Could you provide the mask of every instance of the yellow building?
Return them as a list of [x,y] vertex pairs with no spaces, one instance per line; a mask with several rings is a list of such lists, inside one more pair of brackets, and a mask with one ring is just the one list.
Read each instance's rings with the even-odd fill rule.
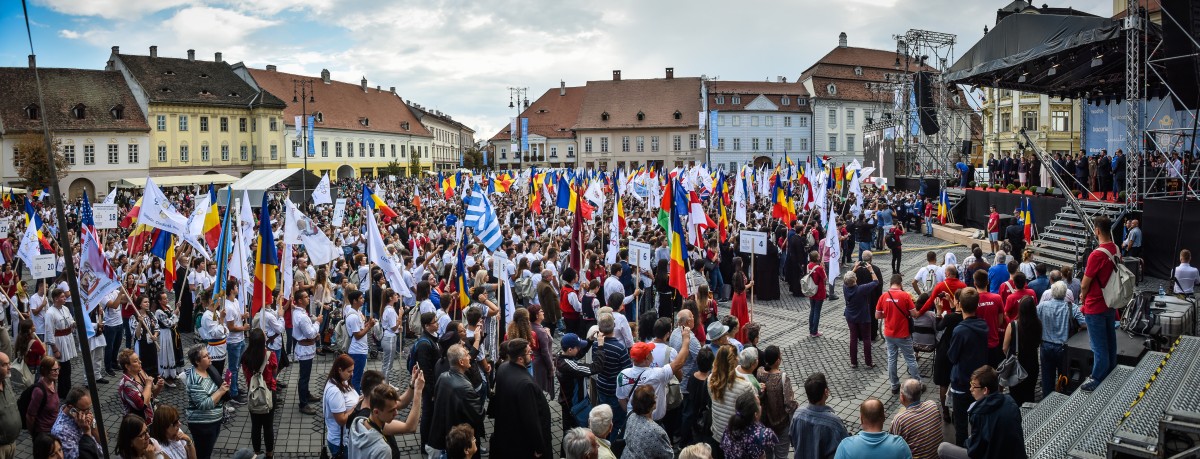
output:
[[220,173],[241,176],[258,169],[283,167],[287,164],[283,114],[286,104],[272,93],[257,89],[243,81],[217,52],[212,62],[196,59],[194,50],[189,50],[187,59],[158,57],[157,46],[151,46],[149,56],[122,54],[114,45],[106,69],[120,71],[146,117],[150,130],[149,168],[152,175]]
[[[1081,147],[1081,106],[1077,100],[1052,98],[1047,95],[991,88],[984,88],[985,98],[982,106],[983,148],[982,165],[994,157],[1001,158],[1020,152],[1025,140],[1019,133],[1024,128],[1035,145],[1049,153],[1076,153]],[[1026,155],[1032,154],[1027,150]]]

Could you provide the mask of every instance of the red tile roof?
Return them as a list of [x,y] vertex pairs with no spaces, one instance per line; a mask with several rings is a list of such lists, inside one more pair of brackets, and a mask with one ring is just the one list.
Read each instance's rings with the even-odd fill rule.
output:
[[[560,88],[553,88],[548,90],[520,114],[520,117],[529,118],[529,133],[551,138],[571,138],[575,135],[572,129],[577,120],[584,98],[586,87],[565,87],[565,94],[561,94]],[[490,139],[491,141],[510,140],[510,125],[506,125]]]
[[[324,84],[321,78],[292,74],[271,70],[247,68],[256,83],[269,92],[280,95],[293,94],[293,80],[311,82],[315,94],[312,101],[305,104],[291,102],[291,98],[287,97],[287,106],[284,110],[284,122],[294,127],[294,117],[302,114],[302,109],[306,108],[310,114],[320,111],[323,121],[316,123],[318,128],[347,130],[432,137],[431,133],[421,124],[399,95],[369,86],[365,92],[360,85],[331,80],[329,84]],[[363,126],[362,119],[368,120],[367,125]]]
[[[149,131],[149,126],[136,100],[120,72],[112,71],[54,68],[39,68],[46,106],[39,111],[50,121],[50,128],[55,131]],[[42,131],[42,121],[30,120],[25,110],[31,104],[39,104],[33,72],[30,68],[0,68],[0,126],[6,134]],[[85,107],[84,116],[81,120],[72,115],[73,108],[80,103]],[[122,106],[122,119],[116,119],[110,112],[116,106]]]
[[[677,77],[668,79],[640,79],[588,81],[582,106],[573,129],[687,128],[698,127],[698,114],[701,109],[700,92],[701,79],[697,77]],[[644,114],[644,119],[638,120],[638,113]],[[602,119],[607,112],[608,120]],[[680,116],[676,120],[676,111]]]
[[[803,113],[811,113],[811,109],[807,102],[808,96],[807,90],[799,83],[732,81],[713,81],[708,83],[708,96],[710,109],[717,110],[744,110],[746,105],[751,103],[761,95],[777,106],[779,111]],[[740,95],[740,103],[734,104],[732,98],[728,96],[733,94]],[[716,98],[719,94],[724,96],[724,103],[717,104]],[[789,97],[789,104],[783,104],[781,98],[785,95]],[[801,99],[807,100],[803,106],[797,102]]]

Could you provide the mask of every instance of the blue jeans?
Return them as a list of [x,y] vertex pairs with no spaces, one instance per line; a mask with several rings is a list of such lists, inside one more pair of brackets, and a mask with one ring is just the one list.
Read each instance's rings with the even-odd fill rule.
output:
[[230,392],[231,396],[236,398],[240,395],[238,382],[239,378],[241,359],[246,347],[246,341],[236,343],[227,343],[227,356],[228,368],[232,371],[233,375],[230,387]]
[[905,360],[908,368],[909,376],[921,382],[921,377],[915,356],[911,337],[899,338],[894,338],[885,336],[885,340],[887,353],[888,373],[890,385],[894,388],[899,386],[899,381],[897,371],[897,353],[901,354]]
[[1090,377],[1097,382],[1103,381],[1116,365],[1116,354],[1115,310],[1110,308],[1099,314],[1084,314],[1091,349],[1093,353],[1093,366]]
[[711,298],[722,298],[722,294],[721,291],[724,284],[723,276],[719,268],[711,270],[710,277]]
[[933,217],[930,217],[925,219],[926,227],[926,235],[930,235],[930,237],[933,233]]
[[612,409],[613,413],[612,426],[612,430],[607,438],[611,441],[617,439],[622,438],[624,428],[626,424],[626,410],[622,408],[617,398],[613,395],[600,394],[598,398],[599,403],[609,405]]
[[1065,364],[1065,348],[1063,344],[1047,343],[1043,342],[1040,349],[1042,387],[1043,399],[1051,393],[1055,391],[1055,381],[1060,370],[1064,370]]
[[354,366],[351,384],[355,389],[357,391],[361,393],[361,382],[363,374],[364,373],[367,360],[367,354],[348,354],[354,362]]
[[121,372],[122,370],[117,360],[118,354],[123,347],[120,345],[120,341],[122,330],[129,327],[119,326],[105,326],[103,333],[108,346],[105,349],[105,369],[114,372]]
[[818,328],[821,314],[821,310],[824,302],[824,300],[816,300],[810,299],[809,329],[810,335],[814,335],[818,332]]
[[331,442],[326,441],[326,446],[328,449],[331,457],[337,454],[342,451],[343,447],[341,445],[335,444]]
[[858,259],[862,261],[862,253],[865,251],[869,252],[872,251],[872,243],[869,241],[858,241]]

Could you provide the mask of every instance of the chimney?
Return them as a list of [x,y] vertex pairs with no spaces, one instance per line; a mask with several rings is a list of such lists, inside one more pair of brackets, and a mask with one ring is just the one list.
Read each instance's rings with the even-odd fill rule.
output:
[[158,48],[156,45],[152,45],[149,49],[150,55],[151,58],[155,58],[158,57]]
[[381,85],[377,85],[377,92],[380,92],[382,88]]
[[32,54],[28,56],[29,69],[35,69],[36,67],[36,56]]
[[190,48],[187,52],[189,62],[190,61],[194,61],[195,59],[195,50]]
[[361,89],[365,92],[369,91],[368,90],[367,79],[363,76],[360,83]]
[[561,80],[560,81],[560,96],[565,96],[566,94],[565,81]]
[[621,79],[621,71],[619,70],[613,70],[613,81],[620,81]]
[[112,46],[111,48],[112,54],[119,54],[119,46]]
[[222,62],[223,62],[222,53],[220,52],[216,52],[214,56],[214,61],[219,63]]
[[674,71],[673,67],[667,67],[665,70],[666,79],[673,79],[673,71]]
[[266,67],[266,70],[272,72],[277,71],[277,66],[272,64],[268,64]]
[[394,86],[392,87],[390,87],[390,91],[394,96],[396,93],[396,91]]
[[322,69],[321,73],[321,77],[324,84],[330,84],[330,73],[328,69]]
[[848,46],[847,39],[847,35],[844,31],[839,34],[839,48],[847,48]]

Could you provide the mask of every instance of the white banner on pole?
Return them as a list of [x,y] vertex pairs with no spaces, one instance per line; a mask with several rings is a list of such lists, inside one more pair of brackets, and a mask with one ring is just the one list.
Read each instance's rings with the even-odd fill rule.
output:
[[92,207],[94,221],[96,229],[112,229],[117,228],[119,220],[119,213],[117,204],[93,204]]
[[628,250],[629,260],[637,266],[644,270],[648,270],[652,269],[651,261],[653,257],[653,249],[649,244],[630,240]]
[[346,204],[346,198],[338,198],[335,202],[334,214],[332,220],[333,226],[338,227],[342,226],[345,214]]
[[746,253],[766,255],[767,249],[768,236],[765,232],[753,231],[741,231],[739,243],[739,251]]
[[40,254],[32,258],[33,260],[29,267],[31,274],[34,279],[42,279],[54,277],[56,273],[56,269],[57,259],[55,254]]

